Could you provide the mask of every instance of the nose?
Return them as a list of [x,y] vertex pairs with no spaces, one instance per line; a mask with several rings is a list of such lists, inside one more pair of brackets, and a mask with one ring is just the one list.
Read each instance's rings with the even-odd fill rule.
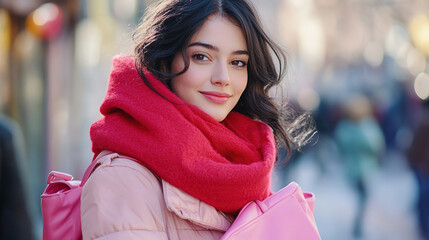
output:
[[217,64],[216,68],[215,68],[211,78],[211,82],[213,85],[220,86],[228,86],[230,83],[230,79],[228,69],[228,65],[223,63],[217,63]]

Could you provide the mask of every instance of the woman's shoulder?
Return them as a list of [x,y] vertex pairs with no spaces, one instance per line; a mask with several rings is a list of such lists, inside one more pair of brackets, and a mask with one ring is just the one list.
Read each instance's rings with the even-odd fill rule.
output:
[[108,157],[100,161],[100,165],[92,174],[82,189],[81,206],[82,230],[84,238],[90,239],[111,234],[118,234],[118,232],[128,232],[137,231],[140,233],[143,228],[147,232],[161,234],[165,232],[164,215],[166,209],[163,203],[163,194],[160,180],[149,170],[142,165],[127,158],[119,157],[116,153],[116,157]]
[[[133,198],[142,197],[147,198],[149,194],[150,197],[158,199],[163,198],[162,190],[161,179],[154,174],[148,169],[131,157],[121,156],[115,153],[110,153],[98,160],[100,164],[91,175],[83,188],[83,195],[91,195],[94,197],[105,197],[107,189],[109,193],[128,195]],[[103,194],[103,196],[97,196],[97,194]]]
[[134,187],[150,188],[150,190],[159,189],[161,192],[161,179],[148,169],[131,157],[123,156],[115,153],[111,153],[106,156],[99,159],[100,164],[91,175],[84,187],[84,188],[91,185],[96,185],[98,187],[109,185],[110,187],[124,184],[129,187],[127,188]]

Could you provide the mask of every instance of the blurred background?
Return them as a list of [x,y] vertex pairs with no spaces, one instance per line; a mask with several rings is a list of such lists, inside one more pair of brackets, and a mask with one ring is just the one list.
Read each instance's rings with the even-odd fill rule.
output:
[[[295,153],[287,165],[278,167],[273,178],[274,189],[280,189],[292,181],[298,182],[304,190],[314,192],[317,197],[315,215],[322,239],[423,239],[428,227],[429,157],[428,103],[429,87],[429,0],[253,0],[268,32],[288,53],[288,71],[281,95],[286,96],[289,104],[299,111],[308,112],[313,116],[318,132],[315,141]],[[1,222],[0,239],[41,239],[42,231],[40,196],[46,186],[46,177],[51,170],[69,172],[79,180],[92,158],[89,126],[101,116],[98,110],[106,90],[113,55],[131,53],[133,44],[131,36],[150,0],[0,0],[0,118]]]

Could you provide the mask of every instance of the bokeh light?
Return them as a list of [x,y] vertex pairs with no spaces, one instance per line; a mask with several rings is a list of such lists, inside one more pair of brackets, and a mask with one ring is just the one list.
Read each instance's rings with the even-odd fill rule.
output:
[[43,39],[53,39],[57,37],[60,33],[62,28],[62,10],[57,4],[53,3],[45,3],[28,15],[26,22],[27,29],[32,33],[39,37]]
[[409,24],[409,27],[411,35],[413,42],[417,48],[425,54],[429,56],[429,16],[425,15],[415,15],[411,20]]
[[429,96],[429,75],[425,73],[420,73],[416,78],[414,82],[414,89],[417,95],[417,96],[423,100],[427,99]]

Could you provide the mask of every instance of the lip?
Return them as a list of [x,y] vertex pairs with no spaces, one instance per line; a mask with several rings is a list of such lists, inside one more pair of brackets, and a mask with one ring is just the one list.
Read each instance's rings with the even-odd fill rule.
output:
[[221,104],[227,102],[228,100],[231,96],[230,94],[220,92],[206,91],[200,91],[201,94],[209,100],[214,103]]

